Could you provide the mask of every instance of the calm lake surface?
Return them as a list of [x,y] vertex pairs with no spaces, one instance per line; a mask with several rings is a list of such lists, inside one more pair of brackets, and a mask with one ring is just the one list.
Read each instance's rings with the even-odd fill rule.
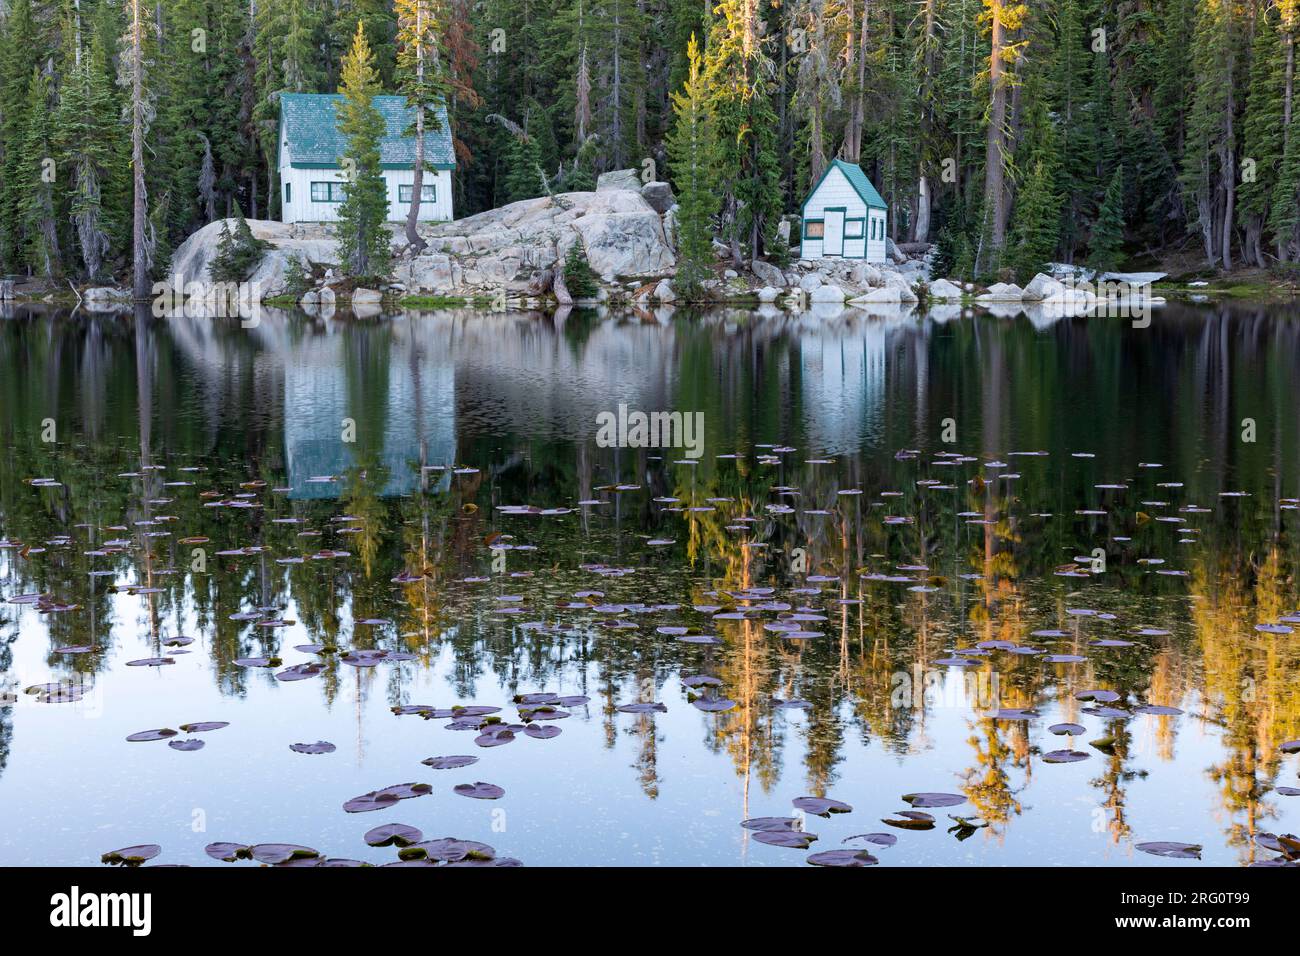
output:
[[[255,329],[230,320],[13,312],[0,322],[0,865],[99,864],[101,853],[136,844],[161,844],[155,863],[228,866],[204,854],[210,842],[303,844],[333,858],[393,863],[397,848],[368,846],[363,834],[386,822],[487,844],[526,865],[805,865],[810,852],[866,848],[883,865],[1235,866],[1276,858],[1267,835],[1300,832],[1300,710],[1300,317],[1280,308],[1170,304],[1139,329],[1126,319],[939,316],[816,318],[734,312],[668,319],[435,312],[353,321],[269,313]],[[597,416],[633,410],[703,413],[702,450],[601,447]],[[819,839],[808,849],[764,843],[742,820],[785,816]],[[1201,863],[1138,851],[1153,840],[1201,845]],[[821,817],[791,804],[805,796],[844,801],[853,810]],[[470,799],[453,788],[482,781],[505,791],[497,799]],[[352,798],[402,783],[401,798],[343,807]],[[477,757],[471,766],[437,770],[421,761],[451,754]],[[901,810],[935,817],[929,830],[897,827]],[[165,727],[176,735],[129,743],[129,735]],[[878,832],[898,838],[893,846],[845,838]],[[315,755],[289,749],[319,741],[335,748]]]

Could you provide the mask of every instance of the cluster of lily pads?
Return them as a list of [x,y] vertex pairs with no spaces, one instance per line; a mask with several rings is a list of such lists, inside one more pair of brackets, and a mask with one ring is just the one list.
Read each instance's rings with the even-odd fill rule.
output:
[[[372,847],[396,846],[398,859],[379,866],[519,867],[523,863],[512,857],[498,857],[495,848],[485,843],[451,837],[425,840],[420,830],[405,824],[390,823],[373,828],[364,835],[365,842]],[[245,844],[230,842],[212,842],[205,847],[206,855],[215,860],[230,863],[251,860],[265,865],[287,867],[367,867],[377,865],[355,859],[322,855],[317,849],[301,845],[282,843]],[[160,855],[162,848],[157,844],[143,844],[111,851],[102,855],[101,863],[131,867],[139,866]]]
[[[801,819],[797,817],[754,817],[741,821],[741,827],[752,832],[755,842],[779,847],[807,850],[819,839],[818,835],[803,829]],[[881,821],[889,826],[904,830],[917,831],[934,829],[936,821],[934,816],[919,808],[936,808],[958,806],[968,801],[960,794],[941,792],[917,792],[903,795],[901,799],[910,805],[911,809],[899,811]],[[862,867],[875,865],[880,862],[867,848],[853,847],[812,853],[805,859],[810,865],[830,867]],[[792,800],[793,807],[805,813],[827,818],[832,815],[852,813],[853,807],[845,802],[826,797],[804,796]],[[843,844],[859,842],[880,848],[888,848],[897,844],[898,838],[893,834],[885,832],[872,832],[852,835],[841,840]],[[949,814],[954,823],[948,832],[956,834],[960,840],[989,825],[980,818]]]
[[[839,574],[803,574],[801,584],[783,589],[757,585],[705,589],[689,604],[609,597],[605,588],[636,581],[641,567],[585,562],[578,569],[598,580],[553,607],[568,623],[538,618],[515,624],[522,633],[590,627],[617,635],[645,635],[708,648],[725,644],[722,629],[739,622],[755,623],[774,639],[796,644],[824,639],[829,606],[857,605]],[[1083,606],[1065,609],[1076,624],[1075,633],[1054,627],[1030,631],[1031,643],[992,639],[946,650],[935,665],[969,669],[1002,654],[1064,667],[1171,634],[1167,629],[1142,625],[1122,628],[1117,615]],[[516,719],[507,721],[498,705],[394,705],[393,714],[448,721],[445,729],[474,732],[478,748],[497,748],[525,736],[546,741],[562,734],[556,723],[590,701],[587,696],[539,692],[515,696]],[[682,517],[723,510],[726,531],[749,537],[762,520],[788,515],[831,516],[841,501],[857,504],[862,488],[839,488],[825,507],[806,507],[800,487],[781,483],[770,488],[777,499],[747,513],[730,497],[709,497],[696,504],[662,494],[651,499],[663,513]],[[416,828],[388,823],[366,834],[370,846],[397,845],[400,865],[519,865],[483,844],[449,838],[425,842]],[[308,643],[293,648],[318,659],[285,666],[279,655],[235,658],[238,667],[275,669],[278,682],[300,681],[323,675],[331,659],[360,669],[414,660],[408,651]],[[215,860],[252,860],[273,865],[361,865],[296,845],[214,843],[206,849]],[[1098,688],[1077,692],[1084,713],[1105,720],[1126,720],[1138,715],[1175,718],[1183,712],[1170,704],[1124,699],[1114,690]],[[863,585],[900,586],[921,595],[942,590],[948,581],[923,562],[857,570]],[[910,831],[934,830],[936,819],[924,810],[962,805],[967,798],[951,793],[915,793],[902,796],[911,808],[882,819],[887,826]],[[759,817],[741,822],[759,844],[808,850],[818,837],[801,829],[797,818]],[[978,464],[986,471],[965,482],[974,491],[1020,478],[1007,462],[939,451],[928,464],[939,469]],[[697,673],[681,676],[689,704],[701,712],[723,714],[737,707],[715,675]],[[344,812],[375,812],[433,792],[431,784],[414,782],[383,787],[344,802]],[[166,739],[172,749],[191,752],[205,746],[199,738],[171,739],[224,728],[226,722],[208,721],[142,731],[126,737],[131,743]],[[569,507],[497,504],[501,519],[562,519],[583,509],[609,506],[610,498],[591,498]],[[240,492],[200,491],[205,507],[258,511],[265,480],[243,482]],[[274,602],[233,613],[228,618],[269,632],[295,625]],[[1209,509],[1188,503],[1174,515],[1135,511],[1138,526],[1153,521],[1177,526],[1180,544],[1197,543],[1186,516],[1207,513]],[[484,597],[493,621],[515,623],[532,612],[521,594],[492,594]],[[823,866],[868,866],[879,862],[866,847],[812,852],[807,862]],[[82,688],[65,681],[32,685],[25,690],[43,704],[81,700]],[[82,606],[39,592],[8,597],[43,614],[76,613]],[[1293,836],[1262,834],[1255,843],[1280,855],[1270,865],[1295,865],[1298,846]],[[177,636],[164,639],[167,655],[127,661],[127,667],[162,667],[174,664],[194,638]],[[1200,845],[1168,842],[1136,843],[1141,852],[1172,858],[1199,858]],[[824,817],[853,810],[848,804],[822,797],[799,797],[795,809]],[[137,865],[158,855],[157,845],[141,845],[103,855],[106,863]],[[754,456],[759,467],[782,467],[795,447],[760,443]],[[481,781],[456,784],[452,791],[467,798],[493,800],[505,796],[502,787]],[[349,558],[348,550],[320,548],[313,553],[274,557],[279,565]],[[496,530],[484,542],[489,551],[536,551],[536,546]],[[641,699],[614,705],[615,712],[651,717],[668,709],[663,701]],[[1300,610],[1254,626],[1263,635],[1286,636],[1300,620]],[[1090,578],[1097,572],[1083,554],[1053,572],[1064,578]],[[1042,753],[1044,763],[1065,764],[1088,760],[1089,753],[1069,746]],[[903,493],[883,490],[877,500],[885,525],[912,525],[912,515],[888,513],[887,503]],[[108,557],[129,551],[136,542],[125,537],[104,540],[86,554]],[[1025,722],[1041,716],[1035,707],[1005,707],[990,715],[997,721]],[[431,769],[460,769],[478,761],[477,756],[451,755],[422,760]],[[977,818],[948,814],[961,840],[988,824]],[[336,535],[359,533],[363,518],[345,514],[332,519]],[[882,849],[898,841],[891,833],[868,833],[846,838]],[[1164,558],[1143,557],[1136,560],[1162,576],[1187,577],[1188,571],[1164,567]],[[263,545],[216,550],[216,556],[235,559],[268,553]],[[1005,517],[992,511],[958,512],[971,525],[990,525]],[[326,754],[336,749],[331,742],[290,744],[296,754]],[[959,490],[960,484],[919,478],[916,485],[927,493]],[[1057,723],[1047,730],[1070,739],[1087,732],[1079,723]],[[676,542],[672,536],[641,536],[649,555]],[[642,485],[624,482],[596,489],[613,495],[639,492]],[[114,590],[143,596],[164,589],[135,582]],[[394,622],[383,618],[356,618],[352,628],[386,628]],[[1,538],[0,547],[19,549],[25,558],[46,550]],[[469,574],[455,583],[470,589],[499,579]],[[772,708],[807,708],[806,700],[769,698]],[[1116,497],[1131,487],[1124,483],[1099,483],[1096,489]],[[397,585],[423,580],[423,571],[405,571],[391,579]],[[1102,735],[1089,745],[1108,753],[1116,738]],[[1115,631],[1084,639],[1079,631],[1085,625]],[[136,524],[163,526],[177,519],[163,514]],[[59,654],[89,653],[91,646],[56,647]],[[1082,508],[1073,513],[1083,517],[1108,515],[1106,509]],[[920,460],[919,450],[898,451],[898,460]],[[1170,507],[1168,501],[1141,501],[1149,511]],[[305,518],[277,516],[272,523],[303,524]],[[178,538],[184,544],[206,544],[206,536]],[[808,458],[806,466],[831,465],[832,459]],[[1284,754],[1300,751],[1300,741],[1282,745]],[[1283,797],[1300,794],[1295,787],[1276,787]],[[746,539],[746,548],[763,549],[768,542]],[[1044,457],[1045,452],[1011,452],[1008,456]],[[1294,510],[1300,502],[1283,498],[1279,507]],[[168,536],[169,530],[141,530],[146,536]],[[1157,488],[1178,490],[1180,482],[1159,482]],[[532,571],[512,571],[510,579],[532,577]],[[322,532],[306,528],[300,537],[318,537]],[[130,531],[127,525],[110,525],[108,532]],[[311,482],[337,481],[336,476],[316,476]],[[461,467],[454,474],[471,475],[478,469]],[[716,456],[739,461],[740,453]],[[44,478],[32,486],[52,487]]]

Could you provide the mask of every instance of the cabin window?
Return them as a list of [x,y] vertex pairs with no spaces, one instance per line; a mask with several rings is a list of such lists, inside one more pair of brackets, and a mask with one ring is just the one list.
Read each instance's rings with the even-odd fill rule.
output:
[[864,230],[864,221],[860,220],[846,220],[845,233],[846,238],[862,238]]
[[820,220],[808,221],[805,225],[805,234],[808,239],[821,239],[824,235],[824,221]]
[[[423,184],[421,191],[421,203],[436,203],[436,186],[433,184]],[[398,190],[398,198],[400,203],[407,204],[411,203],[413,198],[413,185],[399,185]]]
[[284,200],[287,204],[292,201],[291,194],[291,183],[287,182],[284,185]]
[[311,182],[311,201],[316,202],[342,202],[344,198],[344,182]]

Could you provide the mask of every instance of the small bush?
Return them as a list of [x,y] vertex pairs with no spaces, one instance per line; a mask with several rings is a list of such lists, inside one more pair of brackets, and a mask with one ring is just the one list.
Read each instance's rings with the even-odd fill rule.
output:
[[217,253],[209,267],[210,278],[218,282],[243,282],[258,264],[264,252],[271,244],[254,236],[237,203],[235,207],[235,229],[233,235],[228,227],[228,222],[223,221]]
[[580,240],[574,242],[565,258],[563,269],[565,285],[572,296],[576,299],[594,298],[598,291],[597,276],[590,266]]
[[311,289],[313,284],[310,276],[304,268],[302,261],[297,258],[292,258],[287,266],[285,279],[286,283],[286,293],[298,298]]

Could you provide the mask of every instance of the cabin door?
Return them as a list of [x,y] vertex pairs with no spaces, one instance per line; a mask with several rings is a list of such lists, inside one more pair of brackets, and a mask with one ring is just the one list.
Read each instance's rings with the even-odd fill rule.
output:
[[844,239],[845,209],[826,209],[824,213],[824,227],[823,256],[844,256]]

